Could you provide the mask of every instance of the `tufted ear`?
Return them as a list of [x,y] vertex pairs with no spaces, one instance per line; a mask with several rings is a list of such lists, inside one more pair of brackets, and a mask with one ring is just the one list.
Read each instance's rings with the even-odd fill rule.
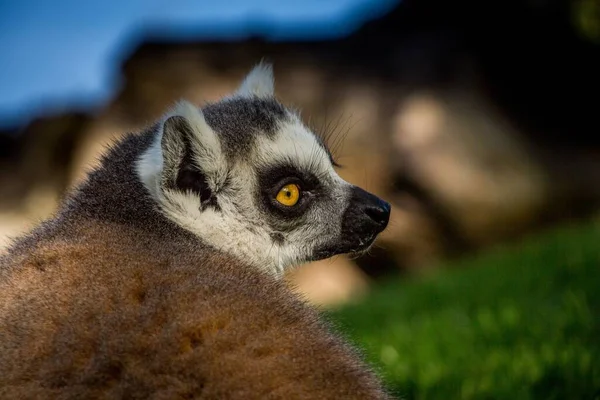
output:
[[242,97],[249,97],[256,96],[262,98],[274,97],[274,84],[273,69],[271,64],[263,62],[259,62],[249,73],[245,78],[241,85],[236,92],[236,95]]
[[163,189],[172,189],[187,192],[191,192],[199,196],[203,206],[212,203],[214,199],[214,194],[226,176],[226,163],[219,139],[216,134],[206,122],[201,110],[187,102],[182,102],[164,119],[160,144],[162,156],[162,168],[160,180],[160,184]]

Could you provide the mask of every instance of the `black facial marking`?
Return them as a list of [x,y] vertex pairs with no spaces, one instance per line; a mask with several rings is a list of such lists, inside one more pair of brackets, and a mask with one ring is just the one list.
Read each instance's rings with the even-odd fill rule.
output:
[[[312,201],[325,190],[322,186],[317,177],[308,171],[299,169],[291,164],[283,163],[259,172],[258,178],[259,188],[256,194],[257,198],[257,203],[262,207],[265,212],[268,224],[272,227],[274,231],[283,232],[288,232],[294,229],[303,223],[303,217],[311,206]],[[276,201],[277,194],[282,187],[291,183],[298,185],[300,189],[300,197],[296,205],[292,206],[286,206],[281,204]]]
[[271,233],[271,240],[274,242],[279,245],[283,244],[284,240],[284,235],[281,233],[277,232],[275,233]]
[[205,106],[203,112],[207,122],[221,137],[225,144],[224,149],[227,156],[231,158],[243,154],[248,155],[257,135],[263,134],[271,138],[275,135],[278,122],[286,119],[288,115],[284,106],[273,98],[269,99],[255,97],[253,98],[235,98]]
[[[261,193],[262,201],[266,208],[282,217],[297,217],[304,213],[310,201],[311,196],[314,196],[321,187],[319,180],[311,173],[298,168],[289,164],[280,164],[263,171],[259,175],[259,185]],[[299,186],[300,190],[300,197],[296,205],[292,206],[285,206],[278,203],[275,199],[280,189],[287,184],[295,184]]]

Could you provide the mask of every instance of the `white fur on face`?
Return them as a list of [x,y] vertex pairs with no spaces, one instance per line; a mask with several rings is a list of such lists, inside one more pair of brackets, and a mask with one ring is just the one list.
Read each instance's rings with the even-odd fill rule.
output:
[[294,115],[289,121],[281,122],[277,134],[274,139],[264,136],[258,138],[253,161],[258,168],[267,168],[271,165],[286,163],[292,164],[300,169],[311,172],[330,192],[329,198],[325,200],[320,199],[317,207],[305,214],[305,223],[293,231],[285,233],[285,242],[281,245],[272,245],[277,249],[279,261],[283,264],[282,269],[302,263],[309,259],[317,246],[339,237],[341,230],[342,214],[347,203],[350,184],[341,178],[334,169],[328,154],[318,141],[313,133]]
[[290,121],[283,121],[279,123],[278,131],[274,140],[264,136],[257,137],[256,154],[254,155],[256,162],[260,165],[269,165],[277,162],[290,161],[300,168],[311,171],[318,176],[327,176],[334,180],[340,178],[334,170],[328,155],[318,141],[313,133],[308,130],[300,120],[296,116],[292,116]]
[[[272,247],[272,242],[267,233],[259,229],[251,230],[252,227],[259,227],[265,222],[256,211],[256,206],[246,191],[234,190],[238,194],[234,200],[225,195],[217,195],[220,211],[210,207],[201,210],[200,198],[192,193],[185,193],[175,190],[166,190],[163,197],[160,201],[161,207],[166,216],[184,228],[198,236],[201,240],[219,251],[223,251],[259,268],[278,274],[282,271],[281,264],[277,258],[277,254],[269,251]],[[240,174],[235,177],[231,183],[236,186],[243,184],[248,185],[248,180],[253,178],[249,175]],[[244,215],[240,214],[239,209],[245,209]]]
[[[279,270],[280,262],[272,260],[270,256],[265,255],[265,249],[272,244],[268,234],[262,235],[251,234],[247,227],[260,225],[261,221],[259,214],[251,212],[257,206],[251,202],[248,187],[253,187],[254,175],[243,169],[236,169],[229,184],[231,185],[229,192],[244,194],[233,199],[220,193],[228,173],[228,166],[221,150],[219,140],[214,132],[207,124],[200,110],[186,102],[181,102],[169,113],[164,117],[152,145],[140,158],[136,166],[138,176],[158,204],[165,216],[198,236],[205,242],[215,248],[234,255],[255,265],[260,265],[266,268]],[[163,148],[162,142],[164,121],[173,116],[183,116],[192,129],[195,138],[191,143],[196,164],[205,174],[211,190],[218,199],[220,210],[209,208],[202,210],[200,197],[194,193],[165,188],[161,186],[165,163],[163,155],[170,150]],[[248,210],[244,215],[240,215],[238,209]]]

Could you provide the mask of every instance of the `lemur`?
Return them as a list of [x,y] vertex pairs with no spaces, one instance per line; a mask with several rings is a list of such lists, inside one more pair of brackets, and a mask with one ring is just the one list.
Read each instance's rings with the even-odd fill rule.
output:
[[0,399],[115,399],[386,399],[392,397],[358,348],[348,342],[310,305],[280,279],[290,267],[344,253],[358,254],[367,250],[389,222],[390,204],[341,178],[326,143],[303,123],[299,114],[275,99],[272,66],[262,61],[251,70],[237,90],[223,99],[198,107],[182,100],[145,132],[131,133],[114,143],[82,184],[68,194],[55,214],[28,234],[17,239],[0,261]]

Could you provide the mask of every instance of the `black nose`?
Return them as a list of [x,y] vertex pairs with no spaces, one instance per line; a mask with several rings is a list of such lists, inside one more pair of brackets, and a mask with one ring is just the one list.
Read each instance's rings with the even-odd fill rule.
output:
[[374,242],[379,234],[387,227],[390,217],[391,207],[389,203],[370,193],[356,186],[350,186],[348,195],[347,207],[343,213],[341,223],[341,231],[339,237],[321,248],[315,250],[315,259],[321,259],[335,254],[348,253],[355,253],[363,251],[369,248]]
[[391,208],[390,204],[376,196],[358,187],[352,187],[350,203],[349,207],[344,218],[345,225],[352,231],[358,234],[369,236],[374,233],[376,234],[382,231],[386,228],[389,221]]
[[376,203],[366,205],[364,211],[372,221],[379,225],[384,229],[387,225],[389,221],[391,207],[390,204],[376,197]]

